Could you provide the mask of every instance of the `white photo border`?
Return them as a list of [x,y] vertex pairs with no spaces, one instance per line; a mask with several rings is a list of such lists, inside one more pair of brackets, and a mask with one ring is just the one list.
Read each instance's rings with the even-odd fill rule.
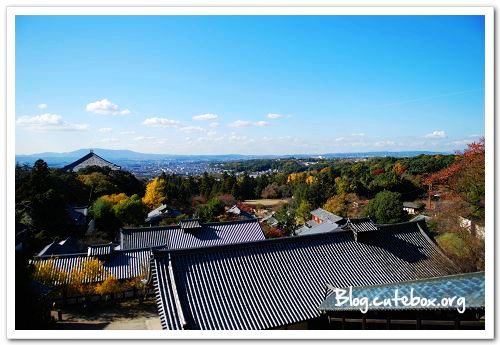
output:
[[[223,6],[219,7],[197,6],[183,7],[179,6],[157,7],[74,7],[15,6],[6,8],[6,78],[6,173],[6,239],[7,289],[6,304],[7,338],[12,339],[269,339],[361,339],[441,339],[493,339],[494,333],[494,151],[494,8],[485,6],[440,7],[335,7],[329,6],[307,7],[302,6],[290,7],[275,6],[271,7],[233,7]],[[424,332],[416,330],[392,330],[388,332],[373,331],[323,330],[297,331],[285,330],[251,331],[197,331],[193,330],[177,331],[126,330],[116,331],[73,330],[69,331],[39,330],[15,330],[15,321],[14,256],[14,231],[10,230],[15,227],[15,99],[15,15],[202,15],[386,15],[485,15],[485,131],[486,159],[485,176],[486,180],[485,255],[485,277],[486,281],[485,298],[485,330],[428,330]]]

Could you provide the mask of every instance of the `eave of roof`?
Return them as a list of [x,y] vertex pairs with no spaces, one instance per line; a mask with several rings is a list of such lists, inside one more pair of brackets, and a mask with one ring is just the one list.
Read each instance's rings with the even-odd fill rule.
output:
[[[441,301],[442,298],[461,297],[465,298],[466,309],[484,309],[485,305],[485,287],[484,272],[475,272],[473,273],[466,273],[399,282],[395,283],[356,287],[352,287],[352,298],[367,298],[372,302],[376,297],[380,301],[393,298],[397,289],[399,296],[408,296],[412,293],[416,297]],[[432,306],[426,305],[405,305],[401,304],[388,306],[383,304],[378,306],[372,305],[369,308],[370,311],[405,310],[456,310],[458,305],[454,304],[447,306],[436,305]],[[322,311],[358,311],[361,307],[348,304],[349,303],[341,304],[337,303],[335,294],[330,294],[318,308]],[[338,287],[343,290],[350,287]]]

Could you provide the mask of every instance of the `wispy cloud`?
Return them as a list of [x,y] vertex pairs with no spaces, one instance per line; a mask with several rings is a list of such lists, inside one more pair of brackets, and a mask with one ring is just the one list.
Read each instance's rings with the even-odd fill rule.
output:
[[120,109],[118,105],[113,103],[107,99],[103,99],[87,104],[86,107],[86,111],[94,113],[104,115],[126,115],[130,114],[130,110],[126,109]]
[[207,131],[206,129],[198,126],[187,126],[179,128],[179,132],[180,131],[184,133],[202,133]]
[[112,128],[100,128],[99,127],[98,132],[103,133],[107,133],[112,132]]
[[376,142],[375,143],[374,145],[378,147],[392,146],[396,144],[394,143],[396,142],[388,140],[385,140]]
[[120,134],[123,135],[130,135],[135,134],[135,131],[121,131]]
[[234,128],[242,128],[255,126],[260,127],[261,127],[272,125],[269,122],[265,121],[260,121],[254,122],[241,120],[237,120],[229,124],[228,126]]
[[251,127],[252,125],[252,123],[250,121],[238,120],[229,124],[228,126],[234,128],[238,128]]
[[153,118],[148,118],[143,121],[142,124],[151,127],[165,127],[169,128],[173,127],[177,127],[180,125],[180,121],[165,118],[151,117]]
[[219,126],[219,123],[217,122],[213,122],[209,124],[210,129],[211,128],[215,128]]
[[78,131],[87,130],[90,126],[87,124],[79,124],[69,123],[63,120],[62,116],[56,114],[47,113],[39,115],[29,117],[31,116],[22,116],[16,120],[16,124],[29,130],[40,131]]
[[352,133],[351,136],[358,137],[364,137],[365,135],[365,133]]
[[193,116],[193,120],[198,121],[214,121],[218,119],[218,115],[214,114],[206,113],[208,114],[204,114]]
[[138,136],[132,139],[135,141],[145,141],[156,140],[157,138],[153,136]]
[[431,133],[429,133],[424,136],[425,138],[434,139],[439,139],[446,138],[446,134],[445,131],[440,130],[436,130]]
[[104,138],[100,140],[100,142],[105,143],[115,143],[119,142],[119,139],[115,138]]
[[49,106],[47,104],[43,103],[39,104],[37,106],[38,109],[45,109]]
[[261,126],[259,127],[268,126],[271,124],[269,122],[265,121],[259,121],[255,123],[255,126]]
[[289,116],[281,114],[272,113],[268,113],[270,114],[267,114],[267,118],[272,119],[278,119],[282,118],[289,117]]

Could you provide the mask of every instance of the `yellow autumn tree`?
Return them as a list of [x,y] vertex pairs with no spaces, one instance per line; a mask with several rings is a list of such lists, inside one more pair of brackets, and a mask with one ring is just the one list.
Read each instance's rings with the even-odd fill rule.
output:
[[110,275],[101,283],[96,284],[94,291],[97,294],[103,295],[108,294],[117,293],[122,291],[122,287],[120,283],[113,275]]
[[317,177],[316,177],[312,175],[311,175],[306,178],[306,183],[309,185],[311,185],[317,182]]
[[293,173],[289,174],[287,179],[287,183],[296,183],[304,181],[306,178],[306,173],[304,172],[300,172],[296,173]]
[[85,295],[94,293],[96,284],[95,283],[103,280],[106,274],[106,271],[104,267],[102,262],[97,258],[93,258],[85,261],[82,263],[81,267],[77,267],[72,270],[69,275],[69,280],[68,291],[71,293]]
[[145,195],[143,199],[143,203],[151,209],[157,208],[165,202],[167,198],[165,193],[166,181],[160,177],[156,177],[151,181],[147,184]]
[[119,202],[127,199],[128,198],[126,194],[124,193],[120,193],[118,194],[104,195],[100,197],[103,200],[113,204],[114,205],[118,204]]
[[53,287],[66,283],[68,277],[67,273],[57,268],[54,264],[54,260],[51,258],[47,260],[39,261],[35,262],[34,266],[33,279],[45,285]]

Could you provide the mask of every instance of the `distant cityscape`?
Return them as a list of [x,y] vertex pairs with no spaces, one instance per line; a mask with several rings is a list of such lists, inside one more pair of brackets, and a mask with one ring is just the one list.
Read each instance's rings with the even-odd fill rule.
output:
[[[94,149],[96,153],[105,158],[114,162],[138,177],[147,178],[157,176],[163,172],[170,174],[175,174],[187,176],[196,176],[205,173],[220,173],[230,170],[225,167],[225,163],[261,159],[294,159],[305,166],[309,166],[321,162],[340,159],[358,161],[376,157],[393,157],[397,158],[412,157],[424,154],[447,154],[451,152],[411,151],[389,152],[390,151],[370,152],[336,153],[329,153],[318,155],[307,155],[303,154],[291,155],[185,155],[150,154],[139,153],[134,151],[124,150]],[[27,155],[16,155],[16,164],[22,165],[26,164],[31,166],[38,159],[43,159],[52,168],[61,168],[89,152],[90,149],[81,149],[66,153],[54,153],[50,152]],[[257,170],[249,173],[256,176],[261,174],[274,172],[270,170]]]

